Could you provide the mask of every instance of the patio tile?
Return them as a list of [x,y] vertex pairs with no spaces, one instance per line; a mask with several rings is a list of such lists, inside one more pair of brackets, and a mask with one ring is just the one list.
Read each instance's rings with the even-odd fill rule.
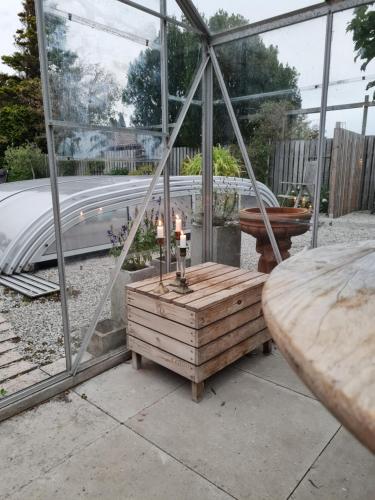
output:
[[245,372],[228,368],[208,381],[204,399],[198,405],[190,400],[190,389],[187,384],[126,422],[127,425],[235,497],[243,499],[281,499],[287,497],[340,426],[317,401],[266,382]]
[[134,415],[144,408],[154,403],[168,394],[184,383],[185,379],[150,361],[142,359],[142,368],[138,370],[133,369],[130,361],[122,364],[78,386],[76,390],[80,395],[84,394],[87,399],[117,419],[122,422]]
[[0,484],[0,498],[7,498],[8,495],[58,464],[72,454],[95,440],[104,433],[118,424],[114,420],[73,393],[68,393],[55,398],[48,402],[1,423],[0,428],[0,441],[1,445],[0,462],[1,479]]
[[207,500],[220,499],[229,499],[230,497],[208,482],[142,438],[123,426],[119,427],[76,454],[60,465],[15,494],[11,499],[28,500],[50,499],[61,500],[80,498],[99,499],[137,499],[141,500],[154,499],[166,500],[170,499],[187,500],[203,499]]
[[290,499],[297,500],[375,500],[375,457],[366,449],[345,429],[341,428],[330,444],[318,459]]
[[293,371],[278,349],[275,346],[271,355],[265,356],[260,349],[258,349],[241,358],[234,366],[235,367],[290,389],[305,395],[316,398]]

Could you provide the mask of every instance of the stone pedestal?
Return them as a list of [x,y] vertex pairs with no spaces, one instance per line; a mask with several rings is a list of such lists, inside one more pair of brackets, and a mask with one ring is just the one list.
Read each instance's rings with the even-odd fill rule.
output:
[[92,337],[87,350],[91,354],[96,357],[99,356],[126,344],[126,331],[124,325],[111,319],[106,319],[98,322],[96,329]]

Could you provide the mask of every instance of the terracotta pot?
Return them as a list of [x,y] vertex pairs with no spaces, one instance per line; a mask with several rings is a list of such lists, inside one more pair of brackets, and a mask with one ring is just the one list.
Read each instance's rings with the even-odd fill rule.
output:
[[[303,234],[309,230],[312,212],[306,208],[271,207],[266,209],[283,260],[287,259],[290,255],[289,250],[292,244],[291,237]],[[268,273],[270,273],[277,264],[259,208],[248,208],[240,211],[240,222],[241,230],[251,235],[256,238],[256,251],[261,254],[258,264],[258,271]]]

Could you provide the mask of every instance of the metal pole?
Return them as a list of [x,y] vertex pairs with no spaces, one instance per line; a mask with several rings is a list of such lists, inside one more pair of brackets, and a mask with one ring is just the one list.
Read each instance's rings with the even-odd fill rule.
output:
[[365,98],[365,103],[363,107],[363,113],[362,128],[361,132],[364,137],[366,134],[367,123],[368,111],[369,95],[366,95]]
[[[167,33],[167,24],[165,19],[160,19],[160,43],[161,47],[160,51],[161,65],[161,106],[162,132],[165,134],[169,133],[168,93],[168,56]],[[171,252],[171,224],[170,201],[170,162],[168,161],[164,169],[163,178],[163,192],[165,239],[165,250],[164,252],[166,264],[166,271],[170,272]],[[166,0],[160,0],[160,10],[161,14],[166,15],[167,11]],[[162,140],[163,142],[163,149],[165,148],[168,142],[168,137],[164,135]]]
[[209,50],[213,67],[215,71],[228,112],[237,140],[241,153],[243,157],[248,174],[253,186],[257,201],[266,229],[276,260],[278,264],[282,262],[282,258],[268,217],[257,183],[256,179],[240,129],[238,123],[223,77],[216,55],[214,47],[210,47]]
[[323,168],[325,147],[326,142],[325,137],[326,117],[328,93],[330,66],[332,38],[333,16],[332,12],[329,12],[327,16],[325,42],[325,47],[323,71],[322,91],[321,100],[321,108],[319,128],[319,135],[317,152],[318,160],[317,170],[315,180],[315,187],[313,209],[313,218],[311,247],[316,249],[318,242],[318,232],[319,218],[320,198]]
[[116,264],[112,278],[107,285],[105,290],[97,306],[88,329],[82,341],[82,343],[75,359],[73,367],[73,374],[75,375],[78,369],[80,361],[90,341],[103,308],[118,276],[124,261],[128,253],[144,214],[153,194],[153,192],[169,157],[171,151],[178,135],[196,91],[201,80],[208,61],[207,55],[202,61],[198,69],[184,104],[180,112],[169,141],[164,150],[151,182],[137,216],[134,220],[128,236],[125,242],[121,253]]
[[202,187],[203,229],[203,261],[211,261],[213,257],[213,70],[211,61],[209,61],[202,79]]
[[64,346],[66,362],[66,370],[70,372],[72,367],[68,305],[66,290],[66,283],[64,259],[62,240],[62,233],[60,215],[59,195],[57,177],[57,171],[53,130],[51,123],[52,116],[49,84],[48,77],[48,66],[45,36],[46,31],[45,28],[42,0],[35,0],[35,5],[40,66],[43,101],[47,144],[53,212],[55,232],[56,247],[62,314],[62,320],[64,339]]

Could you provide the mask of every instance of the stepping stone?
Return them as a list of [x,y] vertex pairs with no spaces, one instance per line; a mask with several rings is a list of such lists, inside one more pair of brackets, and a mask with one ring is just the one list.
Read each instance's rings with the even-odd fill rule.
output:
[[11,350],[15,349],[16,345],[15,343],[8,341],[3,341],[5,342],[0,342],[0,356],[4,353]]
[[1,383],[1,387],[6,390],[6,394],[7,396],[13,393],[35,384],[36,383],[46,379],[49,376],[37,368],[26,373],[20,375]]
[[2,368],[0,368],[0,385],[7,380],[15,377],[24,373],[26,373],[37,368],[37,366],[27,361],[23,360],[16,362]]
[[0,324],[0,332],[4,332],[10,330],[11,330],[11,324],[7,322],[4,322]]
[[2,342],[11,340],[18,341],[19,339],[18,335],[14,333],[11,331],[8,332],[0,333],[0,343]]
[[23,355],[19,353],[14,350],[12,350],[12,351],[1,354],[0,355],[0,367],[2,367],[14,362],[19,361],[23,359]]

